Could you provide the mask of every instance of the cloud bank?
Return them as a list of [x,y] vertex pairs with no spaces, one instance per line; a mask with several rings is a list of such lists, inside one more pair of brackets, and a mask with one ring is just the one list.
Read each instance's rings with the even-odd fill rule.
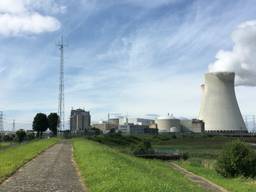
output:
[[[60,13],[65,11],[65,7],[58,5],[55,1],[51,0],[44,0],[46,1],[38,0],[0,0],[0,35],[5,36],[16,36],[29,34],[38,34],[46,32],[51,32],[55,31],[59,29],[61,25],[57,18],[46,14],[53,14]],[[43,12],[44,14],[40,13]]]
[[236,85],[252,86],[256,86],[256,20],[250,20],[252,21],[247,21],[240,24],[233,32],[231,36],[234,43],[233,49],[230,51],[221,50],[217,53],[216,57],[216,61],[212,64],[209,65],[209,72],[224,72],[228,71],[236,73]]

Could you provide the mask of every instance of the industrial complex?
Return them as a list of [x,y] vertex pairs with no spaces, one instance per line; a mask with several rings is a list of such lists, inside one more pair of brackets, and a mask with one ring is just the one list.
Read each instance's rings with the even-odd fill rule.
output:
[[201,85],[202,93],[202,100],[198,118],[194,119],[177,118],[172,115],[159,116],[154,118],[142,118],[136,117],[136,118],[123,115],[113,118],[108,118],[108,120],[91,123],[91,119],[90,112],[79,109],[71,111],[70,124],[70,131],[74,134],[78,134],[88,132],[92,128],[100,130],[104,134],[111,132],[119,132],[125,135],[130,135],[149,134],[153,135],[157,134],[174,133],[200,133],[204,132],[209,133],[248,133],[247,129],[239,108],[235,93],[234,85],[235,73],[229,72],[217,72],[215,73],[207,73],[204,77],[204,84]]

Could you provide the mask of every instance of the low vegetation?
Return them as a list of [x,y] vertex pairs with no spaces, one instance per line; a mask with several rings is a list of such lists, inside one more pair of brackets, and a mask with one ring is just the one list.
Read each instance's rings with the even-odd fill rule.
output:
[[236,140],[226,145],[225,147],[219,156],[217,160],[216,167],[216,171],[225,177],[238,177],[236,176],[252,177],[252,178],[256,176],[256,153],[249,145],[242,142],[238,140]]
[[215,164],[216,160],[202,159],[191,159],[187,161],[183,161],[179,162],[179,165],[188,170],[209,180],[216,184],[221,186],[228,190],[228,191],[237,192],[255,192],[256,186],[255,180],[253,179],[241,177],[233,178],[225,178],[215,171]]
[[203,190],[185,178],[179,173],[171,169],[170,166],[161,161],[153,160],[147,160],[131,156],[120,152],[107,146],[84,139],[73,139],[74,153],[74,157],[80,169],[81,174],[87,186],[91,192],[131,192],[152,192],[159,191],[164,192],[195,191],[199,192]]
[[[93,140],[109,146],[120,151],[125,153],[132,154],[133,149],[140,146],[145,141],[150,141],[153,149],[160,152],[178,152],[187,155],[188,159],[185,161],[177,161],[178,164],[192,172],[198,175],[202,176],[223,187],[230,191],[241,192],[251,192],[255,191],[256,185],[255,179],[251,178],[246,178],[242,176],[235,178],[226,178],[216,171],[216,163],[219,156],[224,146],[233,141],[237,140],[236,138],[228,137],[217,136],[213,137],[209,137],[205,135],[174,135],[170,135],[148,136],[139,137],[129,136],[126,137],[122,136],[121,137],[115,136],[108,136],[99,136],[94,138]],[[256,137],[252,137],[250,138],[240,138],[240,140],[250,143],[256,143]],[[246,167],[253,169],[250,165]]]
[[21,129],[17,131],[16,130],[16,134],[18,141],[19,142],[20,142],[24,141],[26,137],[26,133],[25,130]]
[[47,139],[31,141],[32,142],[17,145],[7,148],[4,150],[0,151],[0,182],[10,175],[16,170],[34,157],[41,152],[57,142],[58,140],[57,138],[53,138],[51,139]]

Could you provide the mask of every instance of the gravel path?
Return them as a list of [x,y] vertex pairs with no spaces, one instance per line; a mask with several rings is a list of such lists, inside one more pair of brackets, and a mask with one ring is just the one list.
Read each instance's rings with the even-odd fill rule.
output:
[[28,163],[7,180],[0,186],[0,192],[85,192],[83,185],[81,183],[72,159],[72,145],[65,141],[55,145],[49,149],[44,152],[33,160]]
[[200,176],[196,175],[193,173],[183,168],[175,163],[172,162],[171,164],[173,168],[181,173],[187,177],[187,178],[193,182],[198,184],[199,185],[207,191],[220,192],[228,192],[227,190],[220,186]]

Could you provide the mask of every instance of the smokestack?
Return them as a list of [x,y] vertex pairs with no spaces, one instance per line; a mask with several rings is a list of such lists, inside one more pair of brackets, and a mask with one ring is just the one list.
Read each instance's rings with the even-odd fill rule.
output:
[[231,72],[216,72],[214,73],[209,73],[205,74],[205,85],[201,86],[203,91],[202,101],[200,110],[199,119],[204,121],[205,125],[205,131],[240,131],[247,132],[247,130],[239,108],[235,94],[234,83],[235,77],[235,73]]

